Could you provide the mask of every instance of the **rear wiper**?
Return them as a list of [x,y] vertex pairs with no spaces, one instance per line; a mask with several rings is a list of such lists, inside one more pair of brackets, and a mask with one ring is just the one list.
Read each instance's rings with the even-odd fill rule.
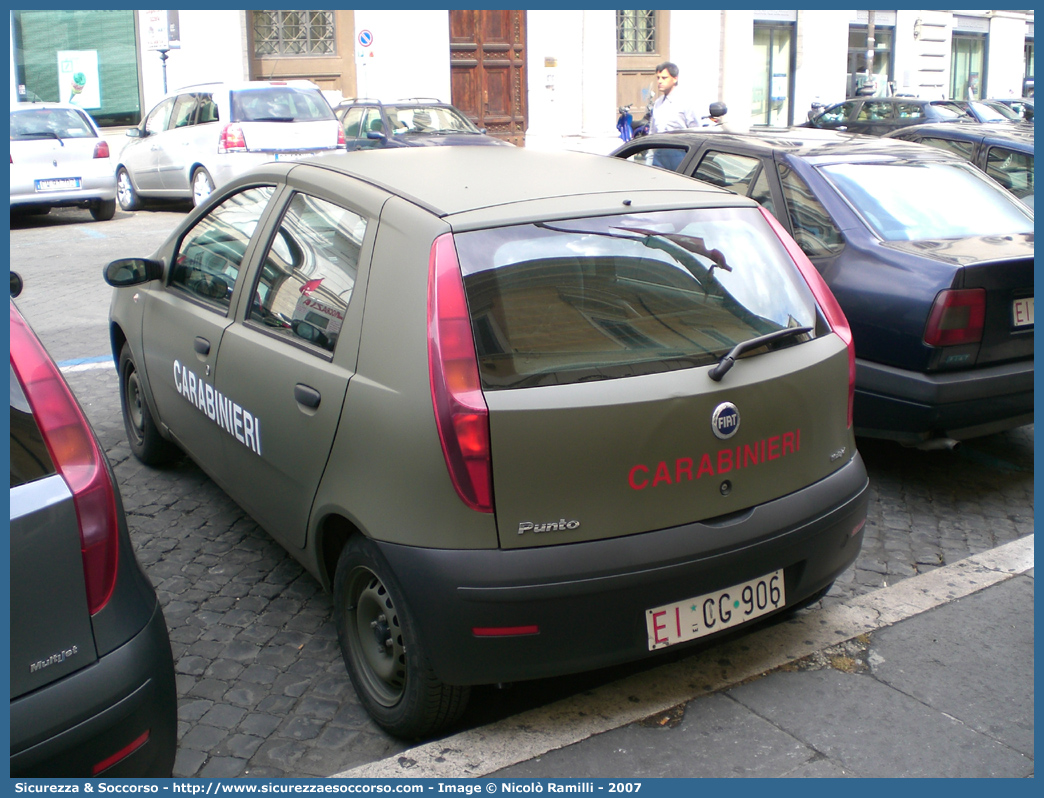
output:
[[779,330],[744,341],[738,344],[713,367],[708,374],[713,381],[720,381],[733,366],[737,358],[745,352],[776,341],[810,332],[813,328],[809,326],[790,327]]

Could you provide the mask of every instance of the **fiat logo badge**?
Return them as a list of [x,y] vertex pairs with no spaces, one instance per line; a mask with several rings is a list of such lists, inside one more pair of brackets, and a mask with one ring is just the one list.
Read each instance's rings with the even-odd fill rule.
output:
[[718,405],[712,413],[711,424],[714,435],[721,440],[729,439],[738,431],[740,424],[740,415],[736,406],[730,402],[725,402]]

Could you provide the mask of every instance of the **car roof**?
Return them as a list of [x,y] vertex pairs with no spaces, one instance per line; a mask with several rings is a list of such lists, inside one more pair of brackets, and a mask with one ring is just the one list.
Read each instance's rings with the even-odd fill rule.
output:
[[312,81],[300,79],[288,79],[290,80],[266,81],[237,81],[201,83],[183,86],[169,92],[167,96],[175,96],[184,92],[222,89],[234,91],[286,86],[293,88],[319,90],[319,86]]
[[[711,139],[718,142],[742,145],[744,149],[763,156],[783,152],[822,164],[874,159],[936,158],[921,145],[897,139],[862,135],[813,128],[796,127],[779,129],[759,128],[744,132],[713,132],[712,128],[684,130],[644,137],[641,141],[649,145],[681,140],[696,144]],[[943,160],[961,160],[942,151],[934,150]]]
[[43,101],[33,102],[12,102],[10,110],[13,112],[45,109],[43,110],[72,110],[80,112],[90,116],[89,112],[80,106],[67,103]]
[[[440,217],[483,210],[488,220],[499,215],[494,209],[525,203],[544,206],[568,206],[577,210],[578,215],[626,211],[634,203],[632,210],[647,210],[652,203],[659,207],[717,207],[755,204],[742,197],[676,173],[605,156],[574,152],[548,152],[506,147],[433,147],[358,151],[313,159],[307,163],[357,178],[423,207]],[[502,210],[498,212],[508,218],[512,213]]]
[[888,134],[887,138],[902,138],[908,135],[930,135],[952,140],[977,141],[984,140],[994,143],[1004,143],[1021,146],[1029,152],[1033,152],[1034,138],[1034,128],[1029,125],[1014,122],[1010,124],[995,122],[991,123],[964,123],[960,124],[944,123],[934,123],[909,126]]

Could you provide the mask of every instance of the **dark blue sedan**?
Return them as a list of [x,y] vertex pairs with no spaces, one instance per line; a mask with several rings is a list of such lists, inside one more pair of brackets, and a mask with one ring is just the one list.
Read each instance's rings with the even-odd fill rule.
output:
[[744,133],[685,131],[642,138],[617,149],[615,156],[656,165],[678,158],[677,171],[754,198],[773,213],[824,277],[851,323],[856,349],[855,427],[858,435],[893,439],[921,447],[953,446],[957,441],[1033,423],[1033,214],[1028,208],[962,158],[933,148],[907,142],[804,129]]

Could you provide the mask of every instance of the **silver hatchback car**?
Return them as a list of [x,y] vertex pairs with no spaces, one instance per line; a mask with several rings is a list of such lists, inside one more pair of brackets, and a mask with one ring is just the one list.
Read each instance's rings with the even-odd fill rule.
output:
[[139,126],[126,131],[130,140],[117,158],[117,198],[123,211],[139,209],[143,198],[191,199],[196,206],[214,190],[254,167],[270,161],[291,160],[345,147],[344,131],[317,85],[306,80],[202,84],[185,87],[167,96],[147,114]]

